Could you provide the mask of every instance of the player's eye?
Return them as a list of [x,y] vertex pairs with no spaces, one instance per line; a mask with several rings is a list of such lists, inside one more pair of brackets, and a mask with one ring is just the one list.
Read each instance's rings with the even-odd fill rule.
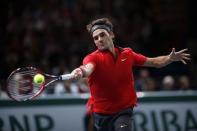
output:
[[105,33],[103,32],[99,34],[100,37],[104,37],[105,35]]
[[92,38],[95,40],[98,40],[98,36],[96,36]]

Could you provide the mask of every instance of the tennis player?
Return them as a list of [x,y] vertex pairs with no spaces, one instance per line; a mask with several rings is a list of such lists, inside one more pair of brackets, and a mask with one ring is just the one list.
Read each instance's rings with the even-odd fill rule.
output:
[[130,48],[124,48],[118,47],[114,44],[113,39],[114,39],[113,26],[108,18],[101,18],[93,21],[87,25],[87,29],[92,37],[97,48],[97,50],[89,54],[84,58],[83,63],[80,67],[73,70],[74,78],[72,79],[79,79],[83,77],[88,77],[88,84],[90,88],[91,96],[88,102],[93,115],[94,121],[94,126],[97,131],[132,131],[132,119],[133,109],[136,104],[137,100],[136,93],[134,87],[134,82],[132,66],[136,66],[154,67],[158,68],[163,67],[173,62],[177,61],[181,61],[186,65],[186,60],[190,60],[190,54],[186,53],[187,49],[185,49],[175,52],[174,47],[169,55],[161,56],[150,58],[143,55],[135,52]]

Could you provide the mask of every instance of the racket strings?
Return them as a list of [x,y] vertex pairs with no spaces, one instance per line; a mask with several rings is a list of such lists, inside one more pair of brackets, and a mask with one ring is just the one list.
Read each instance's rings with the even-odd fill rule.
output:
[[17,100],[23,100],[28,99],[32,97],[37,93],[38,93],[41,87],[40,85],[34,83],[33,80],[34,74],[35,76],[38,72],[35,70],[28,70],[26,71],[21,71],[17,72],[10,76],[9,80],[8,81],[8,89],[9,95],[13,98]]
[[17,75],[28,75],[26,74],[30,75],[34,75],[39,72],[31,71],[22,71],[14,74]]

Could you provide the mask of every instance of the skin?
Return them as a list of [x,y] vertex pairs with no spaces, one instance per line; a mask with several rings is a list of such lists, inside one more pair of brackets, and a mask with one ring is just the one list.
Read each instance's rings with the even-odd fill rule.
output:
[[[151,58],[147,58],[147,59],[143,66],[147,67],[151,67],[160,68],[165,66],[171,63],[176,61],[180,61],[184,64],[187,64],[186,61],[190,60],[190,54],[186,53],[188,49],[183,49],[177,52],[176,53],[175,48],[172,48],[172,50],[170,54],[168,55],[155,57]],[[92,33],[92,37],[97,48],[97,49],[101,51],[108,50],[112,53],[115,58],[116,56],[113,40],[114,36],[114,34],[113,32],[109,32],[104,29],[97,29]],[[91,62],[85,65],[79,67],[81,68],[77,68],[72,71],[73,76],[74,77],[70,79],[79,79],[83,77],[88,77],[94,70],[94,66]]]

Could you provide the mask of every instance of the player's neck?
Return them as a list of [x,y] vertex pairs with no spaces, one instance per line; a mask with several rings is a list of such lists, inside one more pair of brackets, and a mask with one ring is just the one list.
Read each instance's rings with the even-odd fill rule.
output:
[[109,50],[116,59],[116,54],[114,44],[112,44],[109,48]]

